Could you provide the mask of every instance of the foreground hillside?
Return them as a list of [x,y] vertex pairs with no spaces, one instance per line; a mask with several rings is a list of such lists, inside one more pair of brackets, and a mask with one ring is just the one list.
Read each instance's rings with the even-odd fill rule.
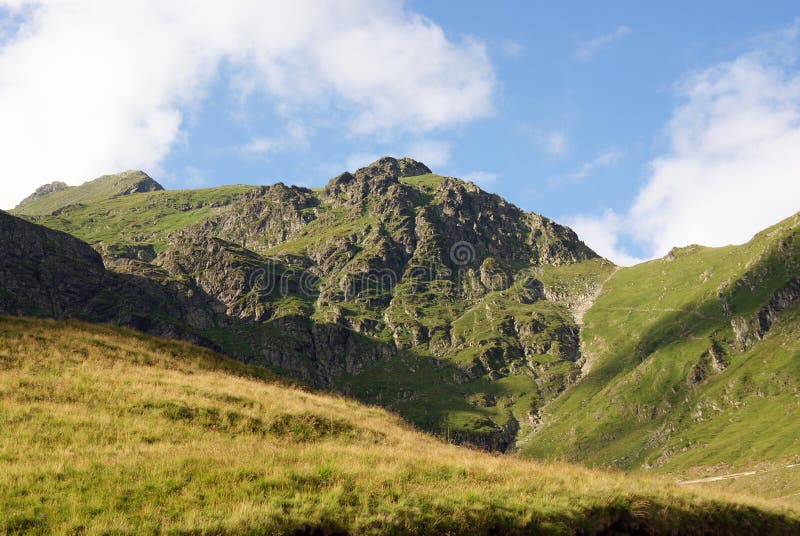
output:
[[366,407],[345,399],[303,391],[275,380],[267,373],[188,344],[157,339],[126,330],[88,324],[0,317],[0,533],[118,533],[137,532],[250,533],[308,531],[351,533],[449,533],[453,534],[570,532],[717,533],[797,533],[800,529],[797,512],[723,497],[703,498],[662,482],[580,469],[561,464],[546,465],[449,446],[415,431],[384,410]]
[[691,247],[674,250],[665,258],[616,271],[584,318],[581,347],[588,361],[581,380],[545,409],[542,425],[521,444],[523,452],[540,457],[555,457],[597,465],[648,469],[682,474],[692,478],[748,470],[772,469],[767,475],[724,484],[735,489],[749,489],[767,496],[793,496],[800,500],[800,467],[782,470],[800,461],[800,213],[760,233],[745,245],[720,248]]
[[[115,323],[211,346],[248,363],[263,365],[316,387],[331,389],[395,410],[420,427],[492,450],[512,449],[519,430],[530,426],[537,411],[580,376],[577,311],[589,300],[615,267],[591,251],[571,230],[536,214],[528,213],[473,184],[433,174],[423,163],[386,157],[352,173],[341,173],[320,190],[285,186],[231,186],[189,191],[165,191],[143,174],[131,173],[102,177],[75,187],[47,185],[13,212],[29,221],[0,213],[0,226],[9,229],[0,239],[0,266],[15,283],[0,289],[0,313],[80,318]],[[87,260],[92,276],[82,265],[66,271],[74,257]],[[56,287],[43,292],[42,278]],[[61,230],[81,240],[66,239]]]

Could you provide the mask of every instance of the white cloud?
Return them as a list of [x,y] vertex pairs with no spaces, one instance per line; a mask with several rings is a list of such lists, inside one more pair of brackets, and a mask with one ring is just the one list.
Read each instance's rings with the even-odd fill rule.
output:
[[488,187],[494,184],[499,177],[499,174],[493,172],[481,171],[473,171],[463,175],[463,179],[474,183],[484,188]]
[[800,77],[756,55],[745,55],[733,61],[691,76],[679,86],[684,102],[674,113],[667,130],[671,145],[670,151],[652,161],[650,177],[632,207],[629,218],[636,223],[634,235],[656,255],[664,255],[671,247],[695,243],[714,246],[745,242],[756,232],[800,210]]
[[199,105],[223,62],[245,100],[250,93],[265,92],[278,110],[293,112],[311,110],[326,115],[326,109],[341,118],[346,135],[372,135],[383,132],[423,132],[456,125],[490,114],[494,77],[483,43],[473,40],[455,42],[447,38],[440,27],[394,0],[340,2],[303,0],[292,2],[233,0],[221,8],[218,2],[142,0],[134,3],[81,0],[58,2],[0,2],[0,6],[24,15],[23,27],[0,46],[0,148],[0,206],[9,208],[43,182],[62,179],[73,184],[104,173],[127,168],[144,168],[154,173],[183,131],[186,111]]
[[719,246],[747,241],[757,232],[797,212],[800,208],[800,79],[794,52],[797,48],[797,24],[770,39],[758,39],[756,48],[734,59],[690,75],[676,86],[680,101],[665,129],[670,149],[650,162],[648,176],[627,214],[618,219],[600,218],[595,221],[617,243],[624,237],[636,244],[650,257],[662,256],[673,247],[697,243],[709,246]]
[[310,133],[309,129],[301,122],[297,121],[291,121],[285,127],[282,135],[274,137],[256,137],[246,144],[238,148],[237,151],[240,155],[247,157],[266,157],[274,153],[286,151],[298,147],[307,147]]
[[609,209],[599,216],[590,216],[582,215],[564,218],[565,223],[573,229],[581,238],[587,244],[600,255],[611,260],[619,265],[628,266],[635,264],[643,260],[627,254],[619,242],[621,232],[625,223],[613,210]]
[[413,159],[423,163],[433,170],[444,166],[449,162],[451,153],[451,144],[444,141],[425,139],[423,140],[418,140],[410,145],[406,150],[404,154]]
[[549,185],[556,187],[571,183],[580,183],[597,170],[614,166],[623,158],[625,152],[620,149],[612,147],[601,151],[591,160],[582,164],[577,170],[562,177],[551,180]]
[[573,58],[584,63],[590,61],[600,52],[605,48],[628,35],[631,31],[629,27],[624,25],[620,25],[612,32],[598,36],[586,42],[579,44],[573,53]]

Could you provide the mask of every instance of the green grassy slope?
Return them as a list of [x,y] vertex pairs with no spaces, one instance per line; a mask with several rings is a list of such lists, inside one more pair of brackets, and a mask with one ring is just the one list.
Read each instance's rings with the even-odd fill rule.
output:
[[[520,445],[526,455],[580,461],[594,465],[653,469],[696,477],[732,472],[762,463],[787,464],[800,459],[800,301],[795,297],[767,314],[767,309],[792,293],[800,271],[800,214],[758,234],[746,245],[717,248],[690,247],[675,250],[667,257],[618,271],[606,284],[602,293],[586,315],[581,345],[588,361],[583,379],[546,408],[543,424]],[[756,332],[759,314],[774,321],[761,335]],[[770,495],[800,491],[800,478]]]
[[703,497],[659,480],[604,473],[560,464],[544,464],[490,455],[444,444],[413,430],[391,414],[338,397],[309,393],[276,381],[266,373],[188,344],[156,339],[127,330],[79,323],[0,318],[0,533],[291,533],[297,530],[319,533],[397,534],[580,533],[621,532],[705,534],[742,532],[790,534],[800,530],[799,512],[749,499],[713,494]]
[[12,212],[18,215],[48,215],[70,205],[84,204],[104,200],[123,195],[133,191],[140,192],[163,189],[159,185],[143,172],[133,170],[111,175],[106,175],[84,183],[78,186],[66,187],[61,183],[57,183],[64,189],[57,189],[44,195],[34,195],[22,201]]
[[[234,185],[197,190],[177,190],[144,192],[133,195],[114,197],[108,196],[84,201],[77,205],[70,205],[54,214],[31,215],[28,211],[22,213],[29,221],[71,234],[94,246],[103,245],[110,247],[113,254],[128,250],[148,252],[151,256],[165,250],[169,235],[218,213],[255,188],[243,185]],[[49,196],[41,201],[49,200]]]

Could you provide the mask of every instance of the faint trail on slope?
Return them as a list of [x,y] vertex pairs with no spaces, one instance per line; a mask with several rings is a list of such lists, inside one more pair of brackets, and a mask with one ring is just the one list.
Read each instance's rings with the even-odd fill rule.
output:
[[758,471],[752,471],[722,475],[699,479],[684,481],[679,481],[678,484],[683,485],[687,485],[712,482],[720,481],[763,474],[792,468],[800,466],[800,464],[790,464],[783,467]]
[[601,310],[618,311],[622,311],[645,312],[645,313],[652,312],[676,312],[690,314],[699,318],[710,320],[711,318],[695,310],[674,308],[647,308],[625,307],[602,307]]
[[606,284],[622,267],[616,266],[614,270],[610,273],[606,279],[601,282],[592,294],[575,307],[573,311],[575,320],[578,326],[582,326],[584,315],[591,307],[602,292]]

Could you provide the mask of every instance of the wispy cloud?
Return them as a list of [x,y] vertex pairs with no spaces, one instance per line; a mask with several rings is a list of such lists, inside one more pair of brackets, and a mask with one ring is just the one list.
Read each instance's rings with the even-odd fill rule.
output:
[[620,25],[612,32],[598,36],[588,41],[579,44],[573,53],[573,58],[578,61],[585,62],[591,61],[597,54],[610,45],[631,33],[631,29],[628,26]]
[[477,170],[467,173],[461,177],[465,180],[470,181],[482,187],[488,187],[494,184],[499,177],[498,173]]
[[583,163],[578,169],[561,177],[555,178],[550,181],[550,186],[555,187],[562,186],[568,184],[582,182],[594,172],[600,169],[611,167],[619,163],[624,156],[624,151],[618,148],[610,147],[599,152],[595,157],[588,161]]
[[569,141],[566,132],[560,129],[552,129],[550,130],[526,124],[522,124],[519,128],[523,132],[530,137],[532,145],[537,149],[542,151],[551,156],[560,157],[565,155],[569,150]]
[[505,56],[511,58],[516,58],[522,55],[525,50],[525,46],[521,43],[517,41],[511,40],[505,40],[500,44],[500,49]]
[[282,152],[300,147],[306,147],[308,144],[308,138],[310,134],[310,130],[298,121],[292,121],[285,126],[284,131],[280,136],[268,137],[256,137],[246,144],[238,148],[237,151],[241,156],[248,157],[257,157],[264,158],[274,153]]
[[557,131],[552,131],[545,134],[543,136],[539,141],[539,143],[547,153],[553,156],[563,156],[568,151],[568,141],[566,135],[561,129]]

